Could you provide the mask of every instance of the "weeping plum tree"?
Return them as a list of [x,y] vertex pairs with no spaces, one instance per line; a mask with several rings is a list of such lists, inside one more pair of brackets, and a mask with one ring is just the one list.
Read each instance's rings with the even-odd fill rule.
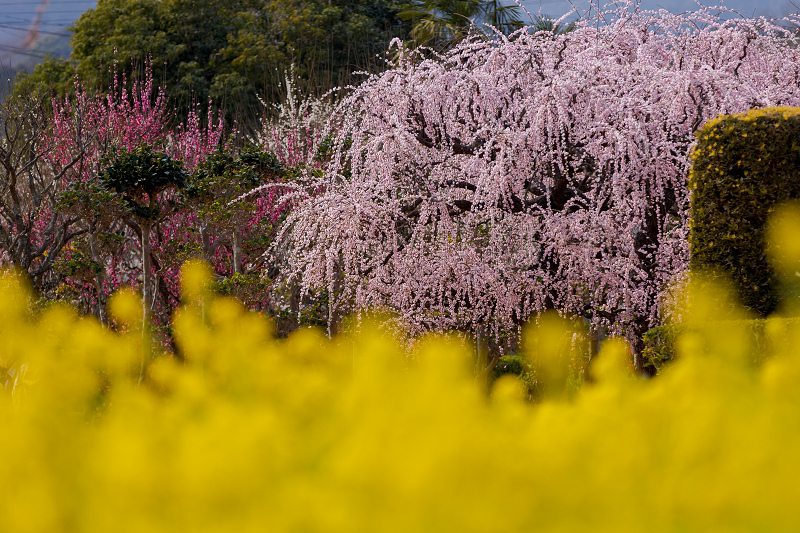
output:
[[283,260],[284,276],[301,282],[304,291],[324,292],[330,300],[329,322],[345,313],[370,307],[389,308],[413,331],[442,330],[482,331],[495,339],[518,330],[520,324],[550,307],[583,317],[595,328],[626,335],[635,344],[643,331],[661,320],[660,294],[687,266],[688,153],[694,142],[693,133],[709,118],[755,107],[800,104],[800,50],[789,32],[764,20],[726,20],[708,9],[681,15],[637,11],[629,6],[581,23],[569,33],[525,30],[492,41],[469,39],[434,60],[406,53],[394,67],[363,82],[338,108],[345,121],[334,138],[332,156],[320,180],[309,180],[304,199],[286,220],[273,256]]

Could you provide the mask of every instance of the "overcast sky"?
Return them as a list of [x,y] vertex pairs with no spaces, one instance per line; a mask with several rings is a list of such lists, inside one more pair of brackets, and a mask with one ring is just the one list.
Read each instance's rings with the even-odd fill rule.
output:
[[[722,5],[735,10],[746,16],[772,16],[777,17],[792,13],[800,12],[800,8],[794,6],[800,6],[800,0],[706,0],[702,3],[709,6]],[[558,18],[572,9],[569,0],[523,0],[522,5],[533,14],[549,15]],[[658,9],[663,8],[673,12],[693,11],[698,9],[698,3],[694,0],[642,0],[641,5],[642,9]],[[588,5],[588,0],[572,0],[572,3],[581,9],[585,9]],[[601,4],[609,0],[602,0]]]
[[39,36],[66,33],[68,28],[82,13],[96,5],[97,0],[50,0],[46,2],[42,0],[0,0],[0,44],[19,46],[24,44],[28,36],[32,34],[32,30],[38,30]]

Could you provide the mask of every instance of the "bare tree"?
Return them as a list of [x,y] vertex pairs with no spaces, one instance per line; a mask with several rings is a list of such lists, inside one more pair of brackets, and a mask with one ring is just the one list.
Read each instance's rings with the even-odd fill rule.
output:
[[[72,155],[67,164],[54,167],[47,156],[49,149],[44,141],[49,125],[43,95],[10,95],[0,103],[0,253],[9,262],[28,275],[35,289],[41,293],[53,289],[57,283],[54,278],[53,265],[60,252],[72,239],[87,230],[76,228],[77,217],[66,216],[55,207],[66,184],[62,178],[83,159],[85,151],[81,148]],[[86,132],[79,126],[76,130],[75,146],[82,147],[87,145]]]

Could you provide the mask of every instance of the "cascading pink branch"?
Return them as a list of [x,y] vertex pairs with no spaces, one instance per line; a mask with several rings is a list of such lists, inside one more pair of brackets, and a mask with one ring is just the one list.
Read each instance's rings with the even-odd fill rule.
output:
[[272,256],[282,264],[285,277],[302,285],[303,290],[328,292],[332,323],[345,312],[375,307],[392,310],[414,332],[437,330],[488,331],[493,338],[515,330],[533,315],[550,308],[584,317],[596,328],[627,335],[634,342],[661,317],[660,293],[688,267],[688,157],[696,130],[712,117],[757,107],[800,104],[800,47],[790,32],[764,19],[722,19],[732,13],[707,9],[692,13],[642,12],[628,6],[580,23],[575,31],[563,35],[525,30],[490,41],[472,38],[433,60],[407,53],[387,72],[370,77],[340,104],[337,115],[346,117],[335,134],[333,155],[320,179],[309,182],[309,194],[286,220]]

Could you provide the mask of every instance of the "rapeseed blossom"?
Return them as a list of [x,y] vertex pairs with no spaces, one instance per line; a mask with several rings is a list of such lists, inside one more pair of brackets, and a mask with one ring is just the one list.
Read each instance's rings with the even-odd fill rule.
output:
[[[455,340],[440,338],[421,341],[412,354],[365,323],[360,332],[331,339],[314,329],[300,330],[284,341],[273,339],[270,321],[229,299],[212,297],[203,268],[193,265],[184,272],[184,305],[173,321],[177,353],[152,356],[141,330],[139,301],[133,293],[120,293],[111,303],[119,334],[60,305],[34,314],[21,281],[6,273],[0,289],[0,526],[2,532],[333,531],[349,532],[658,531],[799,531],[800,515],[796,511],[800,473],[800,355],[796,322],[773,317],[767,329],[775,349],[760,366],[753,364],[747,338],[713,325],[720,312],[728,319],[744,316],[719,293],[700,288],[685,305],[692,333],[678,341],[679,362],[647,382],[631,375],[626,344],[610,340],[586,372],[592,378],[572,397],[553,390],[564,385],[563,358],[538,356],[542,376],[555,376],[542,401],[526,402],[521,385],[508,375],[498,380],[488,396],[473,375],[470,351]],[[557,345],[558,331],[550,324],[537,331],[552,337],[527,342],[529,351]]]

